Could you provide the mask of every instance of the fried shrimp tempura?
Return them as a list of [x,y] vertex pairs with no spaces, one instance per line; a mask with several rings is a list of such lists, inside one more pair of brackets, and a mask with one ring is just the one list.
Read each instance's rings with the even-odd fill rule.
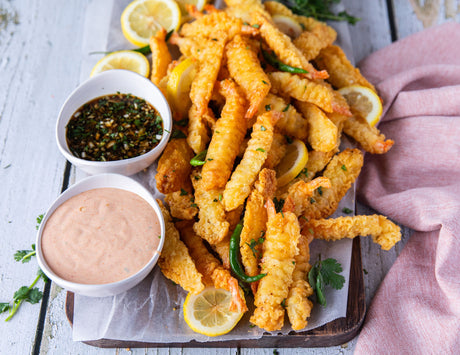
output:
[[255,115],[262,101],[268,93],[271,87],[269,79],[267,75],[262,68],[256,53],[252,49],[249,42],[241,36],[237,35],[226,46],[227,67],[231,76],[241,88],[250,104],[245,117],[249,119]]
[[309,73],[301,74],[311,79],[324,79],[328,77],[328,73],[325,71],[317,71],[309,61],[305,58],[301,52],[292,42],[289,36],[286,35],[273,25],[268,18],[258,11],[251,12],[252,23],[259,25],[260,34],[268,45],[275,53],[281,62],[288,65],[306,70]]
[[345,195],[360,173],[363,162],[363,154],[357,149],[346,149],[335,156],[330,162],[323,173],[323,177],[328,178],[331,183],[331,188],[322,190],[320,195],[317,191],[313,196],[311,203],[306,204],[303,214],[308,220],[315,219],[326,218],[333,214],[337,207],[340,201]]
[[279,133],[274,133],[273,140],[265,162],[264,167],[272,169],[277,166],[284,157],[286,153],[288,144],[285,136]]
[[170,53],[165,40],[167,34],[165,29],[162,28],[156,32],[155,36],[152,36],[149,43],[150,45],[152,55],[151,66],[151,71],[150,78],[153,83],[158,86],[161,80],[167,73],[168,67],[172,60]]
[[183,242],[180,240],[179,233],[176,229],[169,213],[160,200],[157,200],[165,220],[165,229],[166,229],[164,245],[162,251],[158,260],[158,264],[164,276],[178,284],[187,291],[196,294],[202,291],[205,287],[202,281],[202,277],[201,273],[197,271],[195,264]]
[[307,121],[309,126],[308,135],[308,142],[313,149],[317,151],[327,152],[336,148],[338,135],[338,131],[337,127],[324,113],[321,109],[314,105],[306,102],[297,102],[296,106]]
[[223,32],[216,32],[214,36],[213,40],[208,41],[199,61],[199,67],[196,75],[192,83],[190,91],[190,98],[197,111],[197,115],[203,115],[207,113],[209,102],[212,96],[213,89],[220,69],[222,60],[224,53],[224,48],[227,41],[227,34]]
[[276,123],[283,114],[271,111],[261,115],[259,115],[253,129],[247,148],[241,161],[234,171],[229,181],[226,185],[223,195],[223,202],[226,211],[230,211],[243,204],[245,200],[251,192],[251,188],[259,173],[267,157],[268,152],[272,144],[274,127]]
[[315,58],[315,63],[322,69],[327,70],[330,75],[328,80],[332,85],[338,89],[352,85],[359,85],[367,87],[376,92],[375,88],[367,79],[363,77],[358,68],[355,68],[347,58],[342,49],[339,46],[331,45],[323,49],[322,49],[317,58]]
[[307,298],[313,294],[313,290],[308,281],[307,275],[311,268],[309,263],[310,257],[310,253],[309,244],[313,238],[301,235],[298,242],[299,253],[295,257],[295,266],[292,277],[293,281],[291,286],[289,289],[289,293],[285,303],[287,314],[293,330],[301,330],[307,326],[307,317],[309,319],[313,303]]
[[194,200],[192,189],[190,181],[188,181],[186,185],[181,190],[166,194],[165,197],[165,201],[168,205],[170,209],[171,216],[175,218],[186,220],[191,220],[198,214],[198,209],[193,202]]
[[332,89],[320,82],[308,80],[309,79],[302,78],[297,75],[285,72],[273,72],[268,74],[272,85],[272,91],[275,93],[284,93],[300,101],[309,102],[316,105],[327,112],[333,112],[334,93]]
[[264,14],[267,18],[271,18],[268,12],[266,12],[265,8],[261,0],[224,0],[228,7],[225,11],[229,14],[239,18],[248,23],[252,22],[250,14],[254,11],[258,11]]
[[304,141],[308,135],[308,121],[297,111],[293,105],[291,105],[282,98],[276,95],[269,93],[262,102],[259,108],[259,114],[268,111],[274,111],[281,112],[284,114],[277,123],[276,130],[282,133]]
[[226,79],[218,84],[219,92],[226,98],[226,102],[222,110],[221,115],[216,124],[212,138],[206,156],[207,160],[202,169],[203,188],[207,190],[224,188],[231,174],[236,156],[246,133],[246,121],[244,117],[246,110],[245,100],[239,93],[235,84],[232,80]]
[[204,277],[204,281],[206,285],[227,290],[232,293],[232,302],[230,306],[230,310],[237,310],[241,312],[247,311],[246,303],[239,288],[237,280],[231,276],[229,270],[225,269],[215,257],[208,251],[201,238],[194,233],[191,222],[177,222],[176,225],[180,232],[180,236],[189,249],[189,252],[197,267]]
[[211,38],[219,31],[225,32],[228,36],[230,40],[238,34],[253,35],[257,35],[259,31],[255,28],[244,24],[242,20],[236,17],[230,15],[226,12],[217,10],[207,14],[199,16],[194,22],[183,24],[180,31],[180,35],[183,36],[193,38],[200,36]]
[[[247,275],[254,276],[259,273],[259,261],[262,255],[262,243],[267,221],[267,213],[264,205],[266,201],[273,198],[276,187],[276,171],[269,169],[262,169],[247,202],[245,211],[243,227],[240,238],[240,245],[241,259]],[[253,288],[254,283],[251,283],[251,287]]]
[[191,108],[190,108],[188,117],[189,119],[187,141],[188,144],[196,154],[202,152],[206,147],[210,139],[207,126],[203,117],[199,114],[198,109],[196,105],[192,104]]
[[367,120],[356,114],[347,119],[344,123],[343,131],[356,140],[364,150],[372,154],[384,154],[394,145],[394,141],[390,139],[386,139],[385,135],[380,132],[377,127],[369,125]]
[[166,194],[172,193],[179,190],[186,185],[189,180],[191,168],[190,161],[193,156],[193,152],[188,145],[186,139],[171,139],[168,143],[158,162],[157,173],[155,178],[157,188],[161,193]]
[[198,218],[200,219],[194,225],[195,232],[201,237],[208,241],[209,244],[214,245],[222,241],[227,235],[229,231],[229,223],[226,219],[226,214],[222,202],[222,189],[218,189],[208,190],[204,189],[201,175],[196,170],[192,172],[192,181],[195,192],[195,202],[199,209]]
[[272,201],[268,200],[266,204],[268,217],[267,228],[263,245],[263,257],[261,262],[262,272],[268,274],[261,279],[256,293],[254,303],[256,307],[254,313],[250,319],[250,322],[268,331],[272,331],[281,329],[283,325],[285,311],[282,305],[283,300],[288,297],[289,289],[292,283],[292,276],[294,269],[294,258],[298,251],[298,242],[300,235],[300,228],[297,218],[292,212],[276,213],[274,205]]
[[[313,28],[311,31],[306,31],[302,32],[300,36],[296,38],[293,42],[295,46],[299,49],[307,60],[312,60],[316,58],[321,51],[323,49],[330,45],[335,41],[337,34],[333,29],[325,24],[321,23]],[[320,68],[325,70],[331,75],[329,68]]]
[[400,228],[385,217],[380,215],[367,215],[363,216],[352,216],[340,217],[333,219],[315,219],[308,222],[304,227],[303,231],[312,233],[316,239],[321,239],[329,241],[339,240],[344,238],[348,238],[352,239],[358,236],[371,236],[374,242],[380,245],[383,250],[390,250],[401,238]]
[[[316,189],[320,187],[326,189],[322,191],[326,191],[331,187],[331,183],[327,177],[319,177],[315,179],[307,182],[301,180],[289,187],[287,195],[283,196],[285,200],[285,204],[283,210],[284,212],[286,208],[291,209],[290,205],[293,205],[293,211],[296,216],[300,216],[303,212],[311,203],[311,197]],[[288,205],[286,202],[290,202]]]

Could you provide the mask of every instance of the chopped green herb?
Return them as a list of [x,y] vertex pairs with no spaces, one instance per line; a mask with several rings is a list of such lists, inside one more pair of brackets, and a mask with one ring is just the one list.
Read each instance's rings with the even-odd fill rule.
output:
[[174,124],[182,127],[186,127],[188,124],[189,120],[186,118],[181,120],[175,121],[174,120]]
[[342,212],[346,214],[350,214],[354,211],[346,207],[342,209]]
[[32,257],[36,255],[35,244],[32,244],[31,248],[33,249],[31,250],[17,250],[14,256],[15,261],[26,263],[30,261]]
[[257,148],[256,151],[263,152],[264,154],[265,150],[262,148]]
[[158,238],[161,239],[161,235],[158,235]]
[[364,268],[363,267],[363,271],[366,276],[368,273],[368,271]]
[[343,171],[347,171],[347,169],[345,165],[342,165],[341,168]]
[[280,212],[282,209],[284,205],[285,201],[285,200],[280,198],[279,200],[275,197],[273,200],[275,207],[276,212]]
[[262,131],[266,131],[266,129],[262,124],[260,127],[261,132]]
[[212,200],[214,201],[212,202],[218,202],[218,199],[216,198]]
[[293,143],[293,139],[290,137],[286,135],[285,134],[285,138],[288,144],[292,144]]
[[281,111],[284,112],[288,111],[288,110],[291,105],[289,104]]
[[312,204],[316,202],[316,201],[312,196],[310,199],[310,203]]
[[183,196],[188,195],[188,192],[182,188],[181,189],[180,196]]
[[298,178],[302,175],[306,175],[304,176],[308,177],[308,172],[307,168],[303,168],[305,169],[302,169],[300,173],[295,177]]
[[246,241],[246,245],[248,245],[252,252],[254,257],[257,258],[259,258],[261,252],[257,249],[258,245],[260,245],[264,242],[265,238],[260,237],[257,241],[253,239],[250,240],[250,243],[247,243]]
[[222,201],[223,196],[221,195],[223,194],[219,194],[218,196],[218,200],[221,201]]
[[266,111],[270,111],[271,110],[271,106],[272,105],[269,104],[265,105],[265,109]]
[[322,186],[319,186],[317,189],[319,195],[322,196],[323,194]]
[[294,261],[292,261],[292,264],[295,265],[297,263]]
[[183,131],[177,129],[173,129],[173,131],[171,135],[171,139],[176,139],[187,138],[187,137],[184,132],[181,132]]
[[286,297],[285,299],[283,299],[282,303],[281,301],[281,306],[284,308],[286,308]]
[[43,219],[44,215],[45,214],[41,214],[37,216],[36,221],[37,225],[36,226],[37,231],[39,229],[39,225],[40,225]]
[[262,84],[263,83],[267,85],[269,84],[264,80],[262,80]]
[[253,24],[252,27],[257,29],[261,27],[260,26],[259,24]]
[[329,285],[334,288],[338,290],[342,288],[345,282],[345,278],[340,274],[343,270],[340,264],[335,259],[331,258],[322,261],[320,256],[318,261],[314,264],[310,271],[308,275],[308,279],[311,286],[314,290],[316,294],[318,302],[325,307],[327,304],[326,299],[324,295],[324,289],[325,285]]
[[195,203],[193,203],[192,202],[191,207],[196,208],[199,206]]

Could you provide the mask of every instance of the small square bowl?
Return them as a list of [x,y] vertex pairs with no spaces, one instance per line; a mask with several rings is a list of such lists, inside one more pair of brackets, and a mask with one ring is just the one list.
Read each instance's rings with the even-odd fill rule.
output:
[[[130,176],[148,167],[157,159],[164,149],[169,139],[172,127],[172,120],[170,108],[166,99],[158,87],[153,84],[150,80],[136,73],[125,70],[116,69],[103,72],[91,78],[84,82],[72,92],[63,105],[59,114],[56,126],[56,137],[58,148],[67,160],[90,175],[104,173],[115,173]],[[125,94],[131,94],[143,99],[152,105],[159,113],[163,121],[163,133],[160,142],[150,151],[142,155],[135,157],[126,159],[111,161],[93,161],[82,159],[76,156],[70,151],[66,139],[66,127],[73,114],[83,105],[92,100],[105,95],[115,94],[118,92]]]
[[[152,270],[157,262],[164,244],[165,236],[165,223],[162,213],[158,204],[149,191],[136,181],[128,177],[117,174],[101,174],[85,178],[66,190],[55,200],[46,213],[41,223],[37,234],[36,247],[36,253],[39,266],[46,275],[54,282],[60,286],[68,290],[82,295],[94,297],[103,297],[115,295],[126,291],[140,283]],[[153,209],[158,217],[161,232],[158,246],[152,257],[142,269],[120,281],[103,284],[85,284],[73,282],[64,279],[59,276],[49,267],[43,254],[42,245],[42,237],[44,229],[48,220],[56,209],[69,199],[83,192],[98,188],[116,188],[128,191],[136,194],[146,201]]]

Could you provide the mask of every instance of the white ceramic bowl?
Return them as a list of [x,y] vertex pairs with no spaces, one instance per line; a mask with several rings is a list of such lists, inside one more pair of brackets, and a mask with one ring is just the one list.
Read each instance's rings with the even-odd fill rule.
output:
[[[126,291],[141,282],[150,272],[156,264],[164,244],[165,234],[165,226],[164,219],[158,204],[149,191],[145,189],[142,185],[130,178],[122,175],[114,174],[101,174],[86,178],[69,188],[58,197],[47,211],[40,225],[37,236],[36,245],[36,253],[39,266],[48,277],[62,287],[68,290],[85,296],[100,297],[111,296]],[[143,198],[146,202],[150,204],[158,216],[161,230],[161,236],[157,251],[154,255],[144,267],[136,273],[120,281],[106,284],[82,284],[68,281],[56,275],[48,265],[43,255],[41,244],[43,231],[48,219],[60,205],[72,197],[86,191],[97,188],[118,188],[132,192]]]
[[[150,166],[159,156],[164,149],[168,141],[172,126],[171,112],[166,99],[159,89],[151,81],[144,77],[131,71],[123,70],[110,70],[101,73],[87,80],[74,90],[67,99],[61,109],[58,118],[56,128],[56,136],[58,147],[66,159],[89,174],[110,173],[116,173],[129,176],[138,172]],[[158,145],[149,152],[139,156],[127,159],[106,162],[85,160],[77,157],[69,150],[66,139],[66,127],[73,114],[84,104],[92,100],[101,96],[118,93],[131,94],[144,99],[156,108],[163,120],[163,135]]]

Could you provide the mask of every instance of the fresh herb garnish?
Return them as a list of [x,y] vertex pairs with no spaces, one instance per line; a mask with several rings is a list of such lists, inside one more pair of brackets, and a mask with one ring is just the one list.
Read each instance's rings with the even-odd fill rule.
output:
[[265,150],[262,148],[257,148],[256,151],[263,152],[264,154]]
[[21,262],[24,263],[28,263],[31,259],[31,257],[36,255],[35,244],[32,244],[31,248],[33,249],[29,250],[17,250],[14,256],[15,261]]
[[308,274],[308,279],[311,286],[314,290],[316,294],[317,299],[320,304],[325,307],[328,304],[324,295],[324,289],[325,285],[329,285],[337,290],[342,289],[345,282],[345,278],[339,273],[343,271],[341,264],[335,259],[329,258],[325,260],[321,260],[321,256],[319,256],[319,260],[315,263]]
[[336,21],[346,21],[353,25],[357,23],[360,19],[349,14],[345,11],[335,14],[330,9],[332,5],[340,3],[340,0],[276,0],[282,3],[289,8],[296,14],[308,17],[312,17],[319,20],[325,21],[329,20]]
[[261,132],[262,131],[266,131],[266,129],[262,124],[260,127]]
[[182,188],[181,189],[180,196],[183,196],[188,195],[188,192]]
[[342,209],[342,212],[348,214],[350,214],[354,211],[346,207]]
[[345,165],[342,165],[341,168],[343,171],[347,171],[347,169]]
[[265,238],[263,237],[259,237],[257,241],[253,239],[250,240],[250,243],[245,243],[248,245],[252,252],[254,257],[257,258],[259,258],[260,254],[260,252],[261,251],[257,250],[257,246],[262,244],[265,240]]
[[275,197],[273,200],[275,207],[276,212],[280,212],[282,209],[284,205],[285,201],[285,200],[280,198],[279,200]]
[[44,215],[45,214],[41,214],[37,216],[36,220],[37,226],[36,224],[36,229],[38,230],[41,223],[43,219]]

